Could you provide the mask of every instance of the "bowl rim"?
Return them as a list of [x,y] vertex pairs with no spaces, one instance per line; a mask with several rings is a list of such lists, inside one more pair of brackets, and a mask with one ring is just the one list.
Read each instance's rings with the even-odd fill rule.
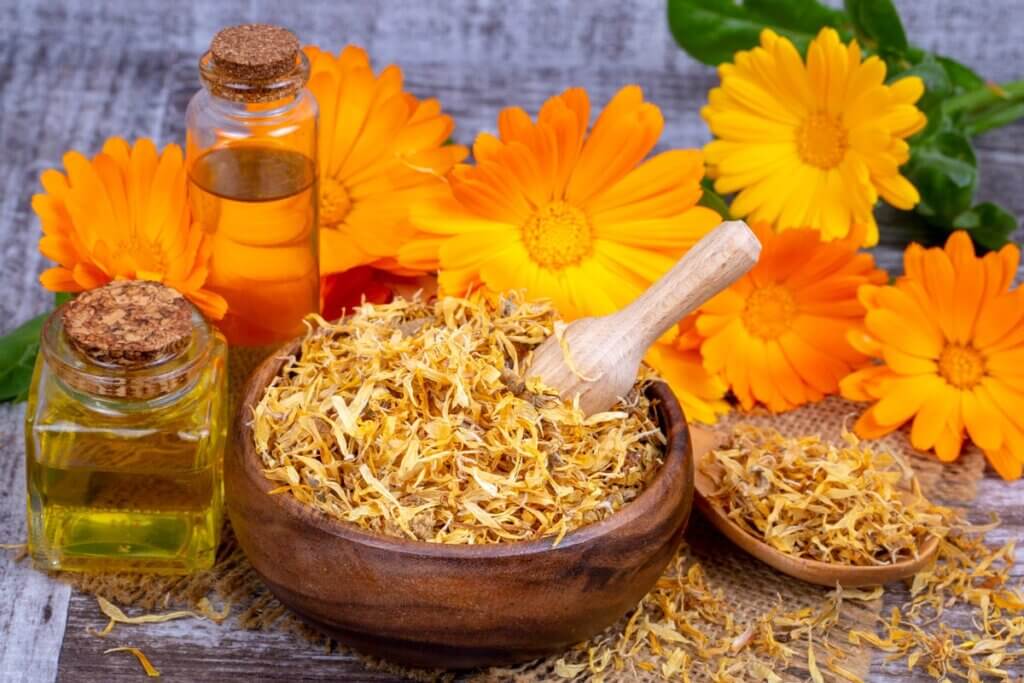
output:
[[229,456],[238,460],[242,476],[268,498],[268,502],[288,516],[331,536],[372,548],[402,555],[441,560],[518,558],[581,546],[629,525],[642,517],[652,515],[665,497],[670,478],[683,478],[683,487],[690,486],[692,492],[693,480],[686,481],[687,470],[692,471],[692,457],[688,426],[681,406],[667,383],[659,378],[649,383],[647,387],[660,426],[667,439],[663,463],[647,487],[634,499],[606,518],[568,532],[556,546],[551,536],[533,540],[483,544],[445,544],[384,535],[363,530],[352,523],[330,517],[316,508],[303,504],[287,493],[269,495],[275,485],[263,475],[255,450],[250,419],[247,411],[302,343],[300,337],[281,347],[254,369],[246,381],[235,417]]

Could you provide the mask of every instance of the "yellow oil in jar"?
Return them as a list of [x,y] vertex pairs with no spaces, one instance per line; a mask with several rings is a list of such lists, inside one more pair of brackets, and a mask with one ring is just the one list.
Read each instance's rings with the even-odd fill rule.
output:
[[[224,436],[210,433],[222,419],[177,410],[154,419],[152,414],[110,416],[90,413],[64,394],[51,397],[45,422],[31,424],[27,468],[33,556],[38,563],[66,570],[89,569],[184,572],[212,566],[219,534],[222,493],[219,452]],[[38,407],[29,404],[30,413]]]
[[26,415],[26,447],[28,502],[29,553],[38,568],[76,571],[137,571],[178,574],[209,568],[214,562],[222,521],[222,456],[227,418],[223,386],[224,359],[222,350],[188,389],[141,405],[85,397],[63,384],[41,361],[37,367]]

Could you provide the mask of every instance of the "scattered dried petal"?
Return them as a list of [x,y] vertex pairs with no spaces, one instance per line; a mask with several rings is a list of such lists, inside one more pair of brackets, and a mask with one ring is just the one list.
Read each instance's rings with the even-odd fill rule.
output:
[[183,610],[160,614],[149,614],[132,617],[126,616],[121,609],[101,596],[96,596],[100,609],[110,620],[106,627],[101,631],[97,632],[96,635],[103,637],[112,631],[116,623],[131,624],[157,623],[186,618],[203,618],[199,613]]
[[103,654],[108,654],[118,652],[128,652],[135,656],[143,668],[148,677],[160,677],[160,673],[152,664],[145,654],[138,647],[117,647],[105,650]]

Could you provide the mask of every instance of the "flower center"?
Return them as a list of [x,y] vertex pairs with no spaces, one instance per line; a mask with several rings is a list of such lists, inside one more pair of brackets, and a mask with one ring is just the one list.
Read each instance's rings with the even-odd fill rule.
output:
[[522,227],[523,241],[532,259],[542,266],[558,269],[577,263],[590,253],[592,248],[592,229],[586,214],[580,209],[562,201],[553,201],[545,205],[533,213]]
[[797,305],[791,293],[783,286],[771,285],[753,291],[747,298],[741,319],[745,327],[751,334],[768,340],[777,338],[789,330],[797,311]]
[[939,358],[939,372],[948,383],[959,389],[970,389],[980,382],[985,373],[985,367],[984,360],[980,353],[975,349],[957,344],[948,344],[943,350]]
[[320,183],[319,214],[319,221],[322,226],[334,226],[342,222],[350,211],[352,203],[348,193],[343,184],[333,178],[323,178]]
[[847,132],[837,117],[821,112],[817,112],[809,116],[799,128],[796,135],[796,143],[798,154],[804,162],[822,169],[830,169],[836,167],[843,159],[848,146]]
[[136,264],[138,268],[166,275],[167,267],[167,261],[166,254],[160,246],[147,240],[139,235],[133,233],[125,240],[118,242],[116,248],[116,253],[129,255]]

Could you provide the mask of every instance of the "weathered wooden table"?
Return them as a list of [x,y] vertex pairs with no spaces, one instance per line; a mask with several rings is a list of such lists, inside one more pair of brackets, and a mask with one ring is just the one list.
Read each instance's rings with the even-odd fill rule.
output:
[[[597,108],[624,83],[640,83],[649,99],[661,106],[667,120],[660,147],[699,147],[708,137],[698,111],[716,80],[714,71],[691,60],[674,45],[666,29],[664,0],[507,0],[446,0],[281,2],[277,0],[211,0],[207,2],[0,0],[0,286],[0,334],[46,309],[52,299],[36,282],[46,263],[37,250],[38,224],[28,205],[43,169],[60,165],[62,152],[73,147],[92,155],[109,135],[150,136],[160,144],[184,139],[184,106],[197,88],[196,59],[219,26],[248,21],[272,21],[292,27],[303,40],[334,50],[351,41],[369,49],[376,65],[400,63],[413,93],[439,98],[458,123],[455,138],[469,143],[477,131],[493,128],[498,109],[515,103],[534,113],[545,98],[573,84],[587,87]],[[190,619],[128,631],[102,644],[84,630],[102,625],[94,599],[0,556],[0,681],[97,681],[143,676],[130,656],[102,656],[104,647],[131,643],[155,655],[170,680],[314,679],[393,680],[389,675],[364,670],[357,661],[320,652],[280,632],[252,633]],[[898,1],[912,42],[955,56],[996,82],[1024,76],[1024,3],[1019,0]],[[1024,125],[1018,123],[979,140],[983,198],[994,198],[1024,217]],[[20,542],[24,537],[24,474],[21,426],[23,406],[0,406],[0,542]],[[1006,485],[988,470],[974,508],[979,517],[996,511],[1005,521],[992,540],[1019,537],[1024,529],[1024,484]],[[904,668],[874,663],[873,680],[905,680]],[[899,269],[899,248],[882,246],[875,254],[884,266]]]

